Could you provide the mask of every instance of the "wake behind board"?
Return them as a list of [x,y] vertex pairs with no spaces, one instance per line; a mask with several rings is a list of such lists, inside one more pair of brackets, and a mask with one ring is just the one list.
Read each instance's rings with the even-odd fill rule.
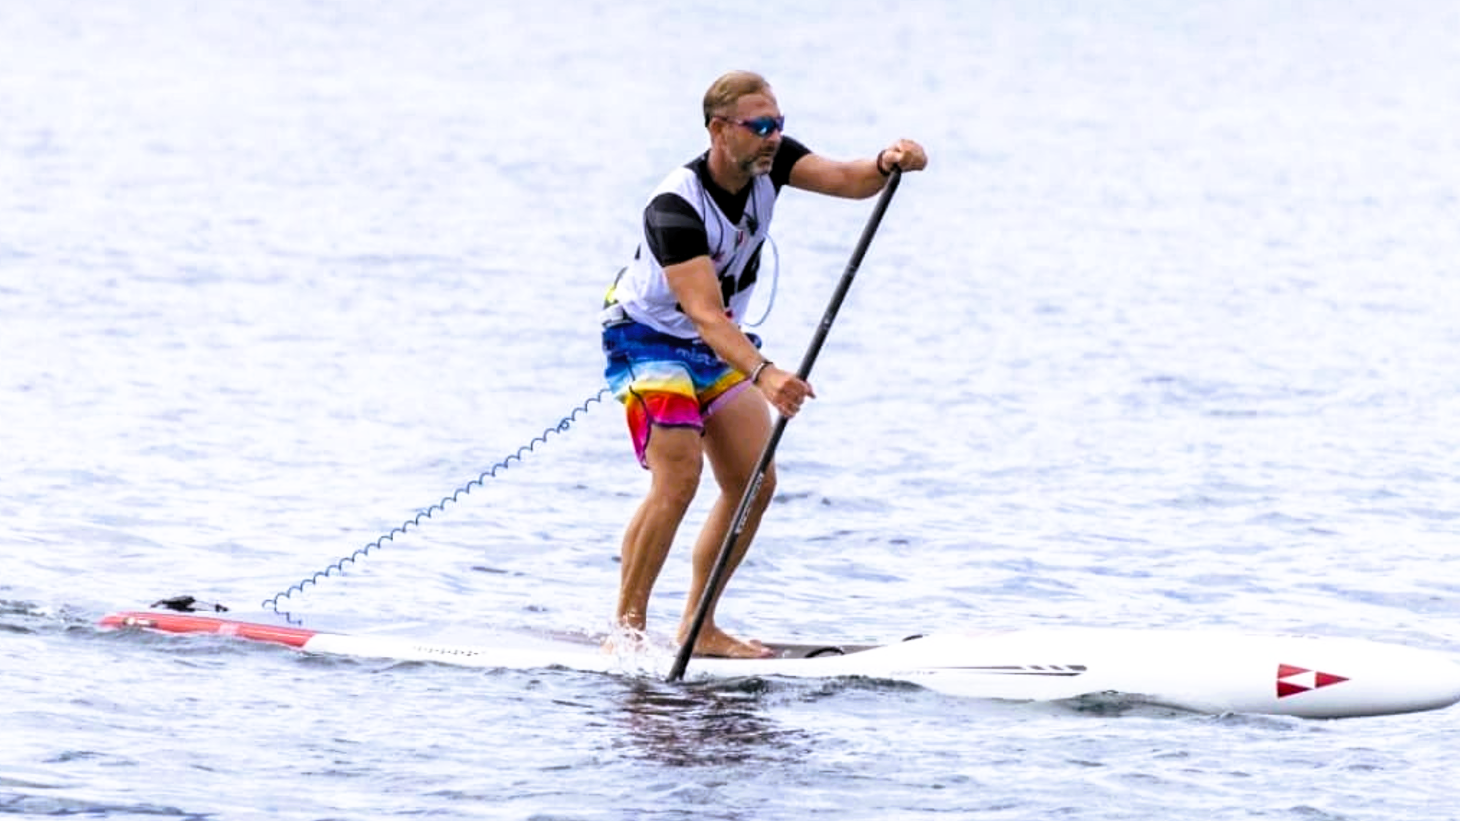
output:
[[[938,633],[874,646],[771,644],[776,658],[745,660],[698,658],[689,666],[690,678],[795,677],[857,677],[908,682],[955,696],[1016,701],[1051,701],[1112,693],[1150,704],[1209,714],[1242,713],[1328,718],[1384,715],[1439,709],[1460,701],[1460,662],[1444,653],[1358,639],[1260,635],[1210,631],[1038,627],[1006,631]],[[221,635],[291,647],[308,653],[522,670],[558,667],[590,672],[665,675],[673,661],[672,654],[645,654],[628,659],[602,650],[593,640],[518,634],[420,635],[419,626],[367,632],[331,632],[177,612],[135,611],[110,614],[100,621],[101,628]]]

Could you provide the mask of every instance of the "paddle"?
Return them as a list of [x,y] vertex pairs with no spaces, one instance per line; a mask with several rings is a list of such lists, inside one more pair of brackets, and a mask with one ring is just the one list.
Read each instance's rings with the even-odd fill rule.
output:
[[[721,584],[734,548],[749,516],[752,501],[760,489],[788,420],[779,414],[754,472],[746,487],[699,602],[693,622],[666,681],[673,682],[682,679],[713,600]],[[902,169],[895,165],[885,186],[797,371],[797,376],[804,381],[808,378],[815,361],[874,235],[900,182]]]

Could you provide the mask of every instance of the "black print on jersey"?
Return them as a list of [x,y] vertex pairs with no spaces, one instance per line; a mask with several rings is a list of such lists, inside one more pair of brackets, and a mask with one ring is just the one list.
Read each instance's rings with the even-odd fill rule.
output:
[[[755,250],[747,261],[742,274],[737,278],[727,273],[719,276],[719,281],[722,298],[722,304],[728,307],[733,296],[753,286],[757,282],[759,265],[764,242],[762,242]],[[678,312],[685,313],[681,303],[676,302],[675,308]]]
[[723,303],[728,306],[733,295],[745,291],[756,283],[757,279],[761,251],[764,245],[763,241],[755,250],[745,264],[744,271],[738,278],[731,276],[721,276],[720,281]]

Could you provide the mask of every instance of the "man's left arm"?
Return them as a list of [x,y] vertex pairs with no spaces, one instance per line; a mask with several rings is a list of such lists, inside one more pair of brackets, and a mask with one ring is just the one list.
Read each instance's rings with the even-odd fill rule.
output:
[[791,186],[823,194],[855,199],[867,198],[881,191],[893,167],[898,166],[904,171],[917,171],[927,167],[926,151],[916,141],[901,138],[885,148],[875,158],[840,161],[812,153],[805,155],[791,169],[788,182]]

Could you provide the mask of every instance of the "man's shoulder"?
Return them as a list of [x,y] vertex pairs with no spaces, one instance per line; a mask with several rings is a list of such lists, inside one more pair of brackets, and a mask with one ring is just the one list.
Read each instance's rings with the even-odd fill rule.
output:
[[652,223],[674,222],[686,218],[691,220],[697,224],[701,224],[702,216],[692,203],[692,199],[683,192],[676,190],[660,190],[652,196],[645,209],[645,217]]
[[778,154],[784,153],[793,160],[797,160],[806,155],[812,153],[811,149],[799,140],[788,135],[783,135]]
[[661,211],[699,213],[698,204],[703,202],[705,190],[702,178],[706,159],[702,157],[675,168],[666,175],[650,194],[646,206],[646,211]]
[[812,152],[807,146],[798,140],[788,135],[783,135],[771,171],[771,180],[777,191],[789,183],[791,170],[798,161]]

